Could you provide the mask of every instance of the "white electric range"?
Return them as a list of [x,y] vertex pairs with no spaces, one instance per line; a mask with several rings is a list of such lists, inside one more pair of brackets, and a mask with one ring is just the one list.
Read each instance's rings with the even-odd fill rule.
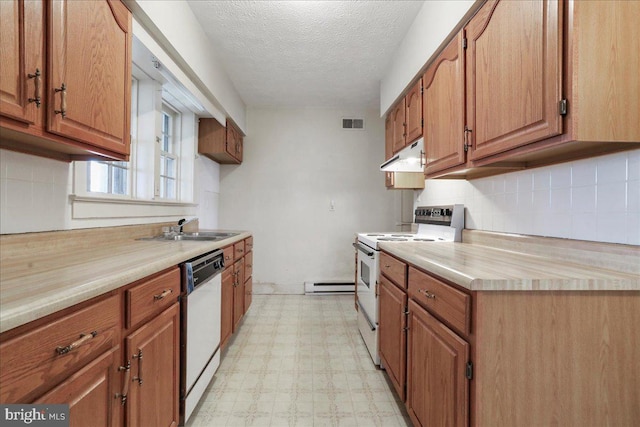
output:
[[393,242],[399,244],[403,242],[421,242],[425,244],[435,244],[443,242],[461,241],[461,234],[464,227],[464,205],[418,207],[415,211],[415,221],[418,225],[417,233],[395,232],[385,232],[357,233],[357,243],[353,243],[357,251],[357,277],[356,290],[358,309],[358,324],[359,330],[373,361],[377,365],[381,364],[378,353],[378,299],[376,289],[379,272],[379,242]]

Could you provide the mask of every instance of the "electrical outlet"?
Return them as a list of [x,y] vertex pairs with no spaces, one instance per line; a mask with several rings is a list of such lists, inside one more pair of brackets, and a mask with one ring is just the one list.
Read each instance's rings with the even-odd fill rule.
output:
[[332,212],[335,211],[335,202],[334,200],[330,200],[329,212],[330,211]]

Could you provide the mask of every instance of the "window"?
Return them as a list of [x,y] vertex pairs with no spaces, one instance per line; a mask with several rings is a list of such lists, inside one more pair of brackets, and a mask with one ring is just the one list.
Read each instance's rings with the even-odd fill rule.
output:
[[92,161],[87,164],[88,169],[87,174],[87,192],[93,192],[120,195],[127,195],[129,192],[128,180],[129,172],[128,163],[119,161],[115,162],[97,161]]
[[178,124],[180,114],[165,103],[162,109],[160,149],[159,191],[159,197],[166,199],[177,199],[177,184],[179,160],[178,155],[180,151],[179,140],[176,136],[179,128]]

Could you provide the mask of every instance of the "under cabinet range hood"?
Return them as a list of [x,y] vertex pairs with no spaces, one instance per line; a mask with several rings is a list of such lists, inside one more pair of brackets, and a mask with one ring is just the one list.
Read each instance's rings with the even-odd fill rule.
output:
[[380,166],[380,170],[386,172],[423,172],[424,164],[424,139],[420,138],[408,146],[404,148]]

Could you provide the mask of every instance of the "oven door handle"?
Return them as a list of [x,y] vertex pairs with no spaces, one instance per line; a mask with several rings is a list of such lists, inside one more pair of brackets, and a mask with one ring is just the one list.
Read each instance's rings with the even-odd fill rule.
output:
[[369,326],[371,329],[371,331],[375,331],[377,329],[376,328],[371,321],[366,311],[359,301],[357,301],[358,306],[360,311],[363,313],[364,317],[369,325]]
[[358,243],[352,243],[352,246],[358,250],[359,250],[365,253],[367,256],[372,257],[374,254],[375,253],[369,250],[369,249]]

